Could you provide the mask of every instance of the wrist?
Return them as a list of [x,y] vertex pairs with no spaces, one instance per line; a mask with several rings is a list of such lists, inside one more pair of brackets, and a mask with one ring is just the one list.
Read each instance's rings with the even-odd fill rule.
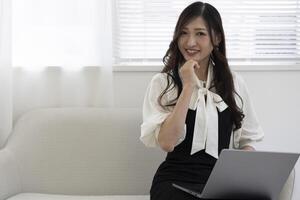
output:
[[191,84],[184,84],[183,86],[183,90],[189,91],[193,91],[196,86],[197,85]]

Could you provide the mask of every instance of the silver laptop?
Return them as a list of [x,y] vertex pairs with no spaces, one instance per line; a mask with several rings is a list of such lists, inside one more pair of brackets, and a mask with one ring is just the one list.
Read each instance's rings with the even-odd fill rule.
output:
[[255,200],[264,199],[277,200],[278,197],[288,177],[295,165],[299,157],[299,153],[268,152],[262,151],[252,151],[234,150],[225,149],[221,153],[204,188],[201,193],[192,190],[183,185],[173,184],[173,186],[194,196],[207,199],[257,199]]

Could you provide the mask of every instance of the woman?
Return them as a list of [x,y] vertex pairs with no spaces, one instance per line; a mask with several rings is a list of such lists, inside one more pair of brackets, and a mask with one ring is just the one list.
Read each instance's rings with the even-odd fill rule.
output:
[[263,138],[263,133],[258,123],[249,98],[247,89],[244,82],[238,75],[231,72],[226,57],[225,38],[220,15],[214,7],[207,3],[195,2],[184,9],[179,18],[175,28],[173,39],[163,59],[165,66],[161,73],[155,75],[152,79],[147,90],[143,107],[143,123],[141,127],[141,140],[146,146],[155,147],[159,146],[168,153],[166,159],[159,167],[153,179],[150,195],[152,200],[197,199],[173,187],[172,183],[188,186],[200,192],[208,178],[221,150],[229,147],[247,150],[254,150],[254,143]]

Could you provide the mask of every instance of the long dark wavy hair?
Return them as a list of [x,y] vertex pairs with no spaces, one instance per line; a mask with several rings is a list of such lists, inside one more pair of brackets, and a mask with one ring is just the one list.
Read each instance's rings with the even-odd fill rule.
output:
[[[234,98],[235,94],[242,100],[240,96],[235,92],[232,74],[230,70],[226,56],[225,37],[221,17],[217,9],[208,3],[198,2],[194,2],[184,9],[180,15],[175,28],[173,38],[165,55],[163,58],[164,67],[162,73],[167,73],[167,86],[158,98],[158,102],[163,108],[167,109],[175,105],[182,91],[182,82],[179,75],[179,67],[185,63],[185,60],[178,47],[178,40],[181,35],[183,28],[194,19],[198,17],[202,17],[206,23],[208,31],[212,44],[214,44],[213,38],[213,34],[220,37],[220,43],[213,48],[210,58],[214,63],[213,72],[213,78],[211,88],[215,88],[216,91],[222,98],[228,106],[232,114],[232,119],[235,131],[241,127],[241,123],[244,117],[242,110],[238,107]],[[167,94],[171,90],[177,88],[177,97],[163,105],[162,100],[163,96]]]

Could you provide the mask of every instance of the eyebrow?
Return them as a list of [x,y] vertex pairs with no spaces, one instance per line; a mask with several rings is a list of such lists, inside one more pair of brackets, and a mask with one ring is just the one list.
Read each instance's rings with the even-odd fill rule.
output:
[[206,31],[206,28],[197,28],[194,30],[200,31],[198,30],[202,30]]
[[[193,30],[198,31],[207,31],[206,28],[196,28]],[[184,29],[183,27],[183,30],[187,30],[189,29],[185,27]]]

